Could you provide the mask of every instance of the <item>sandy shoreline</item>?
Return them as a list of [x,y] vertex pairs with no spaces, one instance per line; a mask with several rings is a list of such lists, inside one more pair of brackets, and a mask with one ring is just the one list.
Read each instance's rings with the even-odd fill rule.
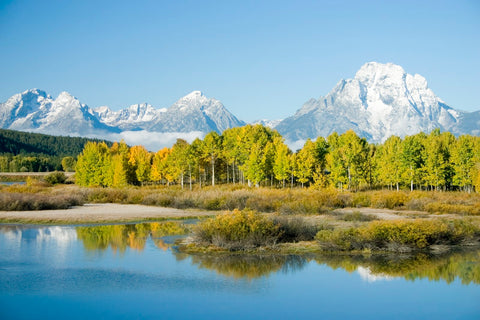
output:
[[192,217],[212,216],[218,213],[214,211],[188,210],[140,205],[105,203],[107,204],[87,204],[69,209],[57,210],[25,211],[0,211],[0,222],[34,223],[36,222],[43,223],[82,223],[93,223],[148,220],[159,219],[159,220],[173,218],[171,219],[179,218],[177,219]]

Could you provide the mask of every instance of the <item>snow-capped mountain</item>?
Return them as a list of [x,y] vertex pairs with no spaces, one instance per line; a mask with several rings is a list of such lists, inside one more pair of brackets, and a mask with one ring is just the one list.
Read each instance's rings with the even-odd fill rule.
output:
[[38,132],[57,135],[69,135],[84,136],[101,135],[107,133],[119,132],[119,129],[107,125],[99,121],[96,117],[91,114],[91,110],[85,104],[81,104],[78,99],[66,92],[62,92],[55,100],[43,91],[36,89],[32,89],[13,96],[4,103],[0,103],[0,127],[3,128],[24,131]]
[[417,74],[413,75],[407,74],[400,66],[390,63],[384,64],[375,62],[371,62],[362,66],[353,79],[341,80],[332,91],[325,96],[318,99],[310,99],[292,116],[284,120],[275,127],[288,141],[294,141],[321,136],[325,137],[335,131],[339,133],[352,129],[358,134],[373,142],[382,142],[392,135],[404,136],[415,134],[421,131],[428,132],[436,128],[457,134],[470,133],[477,129],[480,121],[479,113],[467,113],[455,110],[448,106],[429,89],[425,78]]
[[251,125],[255,125],[259,124],[266,127],[270,128],[274,128],[283,120],[277,120],[259,119],[261,120],[256,120],[250,123]]
[[117,111],[113,111],[105,106],[94,109],[93,114],[102,122],[108,125],[117,127],[123,130],[147,130],[151,132],[201,132],[206,133],[213,131],[220,133],[229,128],[240,126],[245,124],[228,111],[220,101],[213,98],[207,98],[201,91],[194,91],[175,102],[170,108],[156,109],[147,103],[133,105],[128,108]]
[[190,140],[212,131],[220,133],[229,128],[246,124],[239,120],[225,108],[221,102],[212,98],[208,98],[199,91],[194,91],[180,99],[169,108],[157,109],[146,103],[133,105],[119,111],[114,111],[105,106],[91,109],[67,92],[62,92],[55,100],[43,91],[36,89],[32,89],[13,96],[4,103],[0,104],[0,128],[60,135],[83,136],[105,138],[115,140],[124,139],[128,142],[146,144],[153,140],[157,144],[149,144],[154,150],[160,142],[169,140],[167,144],[177,138],[185,138]]
[[[322,98],[309,100],[292,116],[280,121],[261,120],[254,122],[274,128],[282,134],[291,145],[300,146],[303,140],[320,136],[326,137],[334,131],[342,133],[350,129],[372,142],[382,142],[392,135],[404,136],[415,134],[421,131],[428,132],[436,128],[456,134],[469,134],[480,135],[480,111],[470,113],[452,109],[429,89],[426,80],[421,76],[407,74],[400,66],[390,63],[386,64],[371,62],[362,66],[353,79],[341,80],[332,91]],[[4,103],[0,103],[0,128],[63,135],[96,137],[114,140],[122,139],[131,144],[143,144],[152,150],[171,145],[178,137],[190,141],[211,131],[222,132],[227,129],[245,124],[228,111],[219,100],[208,98],[199,91],[194,91],[178,100],[169,108],[157,109],[146,103],[133,105],[120,111],[114,111],[105,106],[91,109],[67,92],[63,92],[55,99],[41,90],[33,89],[13,96]]]
[[245,125],[243,121],[238,120],[235,116],[226,109],[220,101],[213,98],[207,98],[201,91],[193,91],[176,102],[164,112],[158,118],[145,128],[150,131],[161,132],[185,132],[198,131],[207,133],[213,131],[220,133],[229,128]]
[[93,109],[93,113],[99,120],[108,125],[117,127],[123,130],[137,130],[147,126],[154,121],[155,121],[168,109],[156,109],[149,104],[145,103],[140,104],[134,104],[127,108],[117,111],[112,111],[108,106],[104,106]]

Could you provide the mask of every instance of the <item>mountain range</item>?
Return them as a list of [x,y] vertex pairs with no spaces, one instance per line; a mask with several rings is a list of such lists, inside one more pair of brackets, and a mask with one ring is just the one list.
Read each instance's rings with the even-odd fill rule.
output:
[[[372,142],[382,142],[392,135],[404,136],[415,134],[421,131],[428,132],[436,128],[456,134],[480,134],[480,111],[472,112],[465,112],[451,108],[429,89],[425,78],[417,74],[413,75],[406,73],[402,67],[391,63],[370,62],[362,66],[353,79],[341,80],[330,93],[317,99],[310,99],[292,116],[282,120],[261,120],[254,122],[272,127],[280,133],[292,144],[321,136],[325,137],[334,132],[342,133],[350,129]],[[146,103],[133,105],[115,112],[106,106],[91,108],[67,92],[63,92],[55,99],[40,89],[31,89],[13,96],[0,105],[0,128],[58,135],[80,136],[116,140],[124,139],[128,144],[142,144],[153,150],[170,145],[178,138],[192,140],[211,131],[220,133],[229,128],[245,125],[243,121],[236,118],[219,100],[208,98],[200,91],[194,91],[183,97],[168,108],[156,108]]]

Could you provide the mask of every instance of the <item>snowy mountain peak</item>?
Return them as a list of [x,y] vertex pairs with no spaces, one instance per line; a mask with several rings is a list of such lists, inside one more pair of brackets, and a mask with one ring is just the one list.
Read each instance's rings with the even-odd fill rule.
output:
[[196,90],[197,91],[193,91],[182,98],[179,100],[192,100],[197,99],[201,97],[205,98],[205,94],[204,96],[203,92]]
[[55,100],[52,106],[52,107],[57,108],[63,109],[67,108],[74,109],[80,108],[83,106],[78,99],[69,93],[65,91],[62,91]]
[[154,131],[171,132],[183,132],[196,131],[205,132],[216,131],[220,133],[229,128],[244,125],[245,123],[239,120],[225,108],[223,104],[218,100],[206,97],[201,91],[194,91],[181,98],[165,111],[161,115],[156,123],[149,128]]
[[20,95],[20,96],[35,95],[41,97],[46,98],[50,97],[45,91],[35,88],[24,91]]
[[393,135],[404,136],[414,134],[421,131],[428,132],[436,128],[450,131],[457,134],[471,132],[469,128],[464,128],[464,116],[462,112],[454,110],[448,106],[429,89],[426,79],[420,75],[407,74],[401,66],[389,63],[368,62],[360,68],[352,79],[342,80],[324,97],[309,100],[292,116],[282,121],[275,129],[292,141],[321,136],[327,136],[335,131],[341,133],[351,129],[373,142],[381,142]]
[[392,63],[388,63],[384,64],[376,62],[368,62],[362,66],[353,78],[361,82],[366,82],[370,83],[373,81],[383,81],[387,78],[396,79],[394,80],[401,81],[405,77],[406,73],[404,69],[400,66]]

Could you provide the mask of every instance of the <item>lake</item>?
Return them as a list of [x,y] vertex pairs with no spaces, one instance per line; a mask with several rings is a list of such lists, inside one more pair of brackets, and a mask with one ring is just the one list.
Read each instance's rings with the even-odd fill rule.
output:
[[427,255],[405,256],[378,256],[374,257],[326,255],[322,256],[268,255],[190,255],[177,252],[173,244],[184,227],[178,222],[121,225],[81,226],[0,226],[0,319],[66,318],[70,319],[101,318],[129,319],[134,318],[178,319],[299,319],[311,318],[334,319],[448,319],[480,319],[480,251],[472,251],[432,257]]

